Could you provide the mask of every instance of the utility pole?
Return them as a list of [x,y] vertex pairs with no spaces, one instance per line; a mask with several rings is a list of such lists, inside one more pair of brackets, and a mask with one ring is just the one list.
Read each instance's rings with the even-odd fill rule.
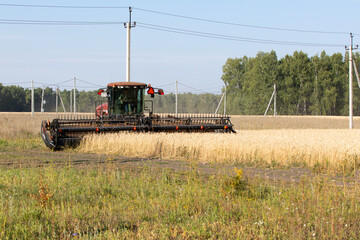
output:
[[74,94],[73,98],[74,96],[74,104],[73,102],[74,106],[74,118],[76,115],[76,77],[74,77],[74,91],[73,96]]
[[56,86],[56,114],[58,114],[58,86]]
[[66,110],[60,93],[59,91],[59,95],[60,99],[63,109],[63,110],[66,115]]
[[70,91],[70,116],[72,113],[72,91]]
[[176,91],[175,98],[175,112],[177,118],[178,112],[178,82],[176,79],[176,89],[175,93]]
[[226,97],[227,93],[226,92],[226,85],[225,83],[225,87],[224,98],[224,115],[226,115],[226,103],[227,105]]
[[216,115],[221,104],[224,96],[225,95],[225,91],[222,95],[218,105],[215,111],[214,115]]
[[34,116],[34,82],[32,79],[31,84],[31,108],[32,116]]
[[353,69],[352,71],[353,60],[352,51],[358,48],[358,46],[357,45],[355,49],[353,46],[353,35],[354,34],[350,33],[351,43],[349,47],[345,46],[346,50],[349,50],[349,129],[353,129],[353,73],[352,75]]
[[271,103],[274,98],[274,116],[278,115],[277,114],[276,107],[276,84],[274,84],[274,90],[272,94],[269,102],[265,112],[264,114],[264,118],[266,116],[271,104]]
[[45,112],[44,111],[44,86],[42,86],[42,91],[41,106],[41,113]]
[[137,22],[132,23],[131,21],[131,17],[132,9],[133,8],[129,7],[129,21],[130,22],[124,23],[124,27],[127,28],[127,42],[126,59],[126,81],[129,82],[130,82],[130,32],[131,28],[135,27],[136,23]]
[[274,84],[274,116],[278,115],[277,114],[277,111],[276,106],[277,108],[276,103],[276,96],[277,92],[276,88],[276,84]]

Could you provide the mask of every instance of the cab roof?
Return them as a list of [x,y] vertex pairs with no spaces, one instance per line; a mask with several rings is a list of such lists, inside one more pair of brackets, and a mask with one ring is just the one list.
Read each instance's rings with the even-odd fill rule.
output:
[[127,87],[147,87],[148,85],[144,83],[136,82],[112,82],[114,83],[110,83],[106,86],[111,87],[116,87],[114,86],[122,87],[120,86]]

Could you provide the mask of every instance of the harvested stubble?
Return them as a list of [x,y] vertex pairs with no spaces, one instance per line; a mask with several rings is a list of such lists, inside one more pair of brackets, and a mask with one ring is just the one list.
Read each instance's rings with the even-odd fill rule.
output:
[[357,167],[360,150],[358,146],[360,139],[360,130],[342,130],[312,129],[294,130],[288,129],[286,130],[254,130],[240,131],[236,134],[205,134],[189,133],[171,134],[161,133],[145,134],[123,133],[99,135],[92,135],[85,138],[79,150],[83,152],[98,153],[104,153],[112,155],[146,157],[156,157],[168,159],[191,159],[202,163],[217,162],[224,162],[266,167],[284,167],[305,166],[321,171],[331,171],[338,172]]

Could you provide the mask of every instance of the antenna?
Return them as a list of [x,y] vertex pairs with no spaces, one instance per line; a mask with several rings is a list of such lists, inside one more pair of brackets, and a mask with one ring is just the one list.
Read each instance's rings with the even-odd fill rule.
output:
[[129,7],[129,21],[130,22],[124,23],[124,27],[127,28],[127,41],[126,58],[126,81],[129,82],[130,82],[130,32],[131,28],[135,27],[136,23],[137,22],[132,23],[131,21],[131,17],[132,9],[133,8]]

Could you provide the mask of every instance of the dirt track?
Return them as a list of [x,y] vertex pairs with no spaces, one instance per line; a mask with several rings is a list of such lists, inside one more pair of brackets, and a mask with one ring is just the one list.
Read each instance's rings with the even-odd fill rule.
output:
[[[145,167],[149,167],[161,171],[165,169],[179,173],[191,170],[198,172],[201,176],[208,176],[216,174],[222,174],[225,176],[230,176],[235,173],[234,168],[235,167],[244,169],[244,175],[250,180],[256,178],[265,179],[274,182],[282,182],[286,184],[299,183],[304,178],[311,178],[317,176],[311,170],[303,168],[275,169],[254,168],[241,166],[237,166],[229,164],[195,164],[190,162],[184,161],[157,159],[133,158],[116,156],[98,155],[77,153],[69,151],[62,151],[56,152],[48,150],[44,151],[28,150],[26,151],[16,151],[14,152],[0,151],[0,169],[39,167],[48,167],[46,166],[62,167],[69,166],[79,168],[96,167],[105,167],[109,165],[123,169],[136,170],[140,170]],[[347,176],[344,181],[344,176],[331,176],[328,180],[338,185],[343,185],[345,181],[348,186],[355,183],[355,176]],[[359,182],[359,171],[356,175]]]

